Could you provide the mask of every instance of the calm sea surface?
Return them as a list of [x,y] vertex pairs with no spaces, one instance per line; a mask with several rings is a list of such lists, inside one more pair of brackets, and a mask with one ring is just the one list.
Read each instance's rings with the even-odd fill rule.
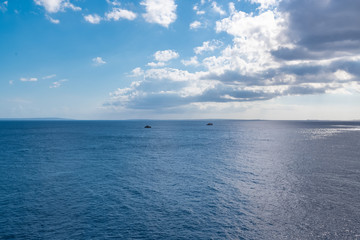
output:
[[[206,126],[207,121],[0,121],[0,239],[360,239],[360,122],[234,121],[213,121],[214,126]],[[145,124],[150,124],[152,129],[144,129]]]

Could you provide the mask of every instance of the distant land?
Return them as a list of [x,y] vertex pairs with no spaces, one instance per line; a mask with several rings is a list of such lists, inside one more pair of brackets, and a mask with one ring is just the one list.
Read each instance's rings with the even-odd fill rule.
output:
[[74,120],[74,119],[58,118],[0,118],[0,121],[57,121],[70,120]]

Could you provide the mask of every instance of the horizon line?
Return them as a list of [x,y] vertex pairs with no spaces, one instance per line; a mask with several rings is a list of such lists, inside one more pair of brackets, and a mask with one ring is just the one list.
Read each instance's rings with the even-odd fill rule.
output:
[[246,119],[247,118],[240,119],[242,118],[200,118],[188,119],[184,118],[174,119],[160,119],[142,118],[120,119],[84,119],[64,118],[52,117],[28,118],[0,118],[0,121],[325,121],[330,122],[328,121],[351,122],[359,122],[360,119],[346,119],[348,120],[340,119],[270,119],[252,118]]

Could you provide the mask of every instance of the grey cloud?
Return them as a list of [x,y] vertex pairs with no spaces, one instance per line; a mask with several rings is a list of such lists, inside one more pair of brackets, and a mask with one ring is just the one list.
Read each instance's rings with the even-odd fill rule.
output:
[[158,93],[152,93],[146,95],[135,98],[126,107],[134,109],[161,109],[184,105],[184,104],[188,104],[190,99],[180,97],[179,95],[172,93],[166,93],[162,94]]
[[[301,65],[285,65],[279,68],[269,69],[263,72],[260,72],[251,76],[247,76],[239,73],[235,71],[226,71],[222,74],[217,74],[211,73],[203,77],[203,79],[208,79],[221,81],[225,84],[240,84],[244,86],[259,86],[280,85],[284,84],[283,80],[281,76],[284,74],[289,74],[296,75],[299,82],[304,82],[301,79],[310,75],[315,75],[325,71],[324,66],[316,65],[303,64]],[[270,82],[266,80],[271,80]],[[321,81],[321,79],[318,80]]]
[[[321,0],[317,1],[309,0],[286,0],[281,3],[280,8],[281,10],[289,13],[289,34],[292,39],[298,39],[297,44],[299,46],[314,52],[321,51],[359,51],[360,35],[360,13],[360,1],[354,0]],[[275,55],[288,57],[284,51],[275,52]],[[311,54],[307,56],[306,52],[295,52],[293,54],[304,55],[303,57],[311,57]]]
[[[179,95],[176,91],[170,92],[144,92],[144,90],[139,91],[139,89],[145,89],[141,86],[138,86],[130,92],[126,93],[126,96],[130,97],[130,101],[122,101],[121,98],[116,98],[104,104],[105,107],[109,106],[122,107],[130,109],[155,110],[161,110],[181,107],[192,103],[213,102],[221,103],[232,102],[238,102],[261,101],[272,99],[279,96],[296,95],[321,94],[326,93],[327,90],[333,90],[336,88],[325,85],[321,87],[305,86],[300,85],[303,83],[314,83],[315,81],[311,77],[302,79],[300,83],[295,83],[283,91],[276,91],[268,92],[265,87],[256,88],[256,90],[247,90],[232,85],[220,84],[216,87],[203,92],[201,95],[189,96],[184,97]],[[331,79],[327,79],[327,82],[331,82]],[[132,93],[140,93],[141,94],[134,94]]]
[[336,69],[342,69],[357,77],[357,80],[360,81],[360,61],[337,61],[331,64],[331,68],[335,70]]
[[263,81],[263,77],[259,75],[254,76],[244,75],[239,73],[235,71],[226,71],[222,74],[220,74],[210,73],[202,77],[201,79],[205,80],[208,79],[213,80],[217,80],[226,83],[233,83],[237,82],[246,83],[246,85],[255,85],[261,81],[262,79]]
[[182,88],[183,87],[185,87],[187,83],[183,81],[179,81],[175,82],[173,81],[169,81],[166,79],[157,80],[152,81],[150,78],[149,80],[143,81],[141,83],[137,88],[137,90],[150,93],[152,92],[169,91],[175,91]]
[[[205,92],[200,96],[196,97],[194,100],[197,102],[239,102],[252,101],[267,100],[272,98],[276,95],[272,94],[266,93],[262,91],[257,91],[243,90],[235,89],[231,87],[227,86],[223,86],[215,89],[212,89]],[[232,98],[226,98],[223,96],[229,96]]]
[[305,64],[301,65],[287,66],[281,67],[279,71],[282,72],[289,74],[294,74],[298,76],[313,75],[318,74],[324,70],[322,66],[316,65],[306,65]]
[[356,77],[360,77],[360,61],[340,60],[336,60],[338,61],[334,61],[327,65],[318,64],[314,63],[310,64],[286,65],[276,70],[276,74],[279,74],[281,72],[289,74],[294,74],[298,76],[298,82],[305,82],[301,81],[302,77],[312,76],[312,79],[306,82],[326,82],[333,81],[333,79],[329,79],[319,78],[319,74],[323,73],[324,74],[328,73],[329,74],[336,72],[338,70],[343,70],[355,76]]
[[[221,84],[214,88],[208,90],[199,95],[183,97],[176,92],[159,92],[144,91],[149,88],[141,85],[145,83],[142,83],[130,92],[124,94],[129,97],[129,101],[124,100],[121,96],[117,97],[110,101],[109,101],[102,105],[106,107],[112,106],[117,107],[124,107],[132,109],[163,109],[183,106],[191,103],[210,102],[239,102],[254,101],[267,100],[275,97],[279,95],[279,93],[269,93],[259,90],[255,91],[249,90],[244,90],[227,85]],[[145,85],[149,85],[150,82],[146,82]]]
[[284,47],[271,51],[271,54],[279,60],[291,61],[294,60],[317,60],[326,58],[330,57],[334,57],[338,54],[330,48],[325,50],[323,45],[322,48],[323,51],[311,51],[307,49],[304,47],[299,46],[297,47],[292,49]]
[[282,75],[287,74],[295,76],[295,81],[290,84],[313,83],[326,83],[333,82],[335,79],[330,75],[339,70],[343,70],[357,77],[360,77],[360,61],[352,61],[338,60],[326,65],[318,63],[305,63],[294,65],[284,65],[278,68],[268,69],[264,72],[260,72],[252,76],[248,76],[240,74],[235,71],[227,71],[222,74],[209,74],[204,77],[204,79],[211,79],[220,81],[225,84],[240,83],[245,86],[256,86],[283,85],[284,83]]
[[284,92],[284,95],[301,95],[318,94],[322,94],[326,92],[326,90],[333,89],[329,87],[316,88],[308,86],[291,86],[288,90]]

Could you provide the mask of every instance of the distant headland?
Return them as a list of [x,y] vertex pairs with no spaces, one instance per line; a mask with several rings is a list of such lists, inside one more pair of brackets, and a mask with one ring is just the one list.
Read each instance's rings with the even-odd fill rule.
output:
[[74,119],[60,118],[0,118],[0,121],[61,121],[68,120],[72,120]]

